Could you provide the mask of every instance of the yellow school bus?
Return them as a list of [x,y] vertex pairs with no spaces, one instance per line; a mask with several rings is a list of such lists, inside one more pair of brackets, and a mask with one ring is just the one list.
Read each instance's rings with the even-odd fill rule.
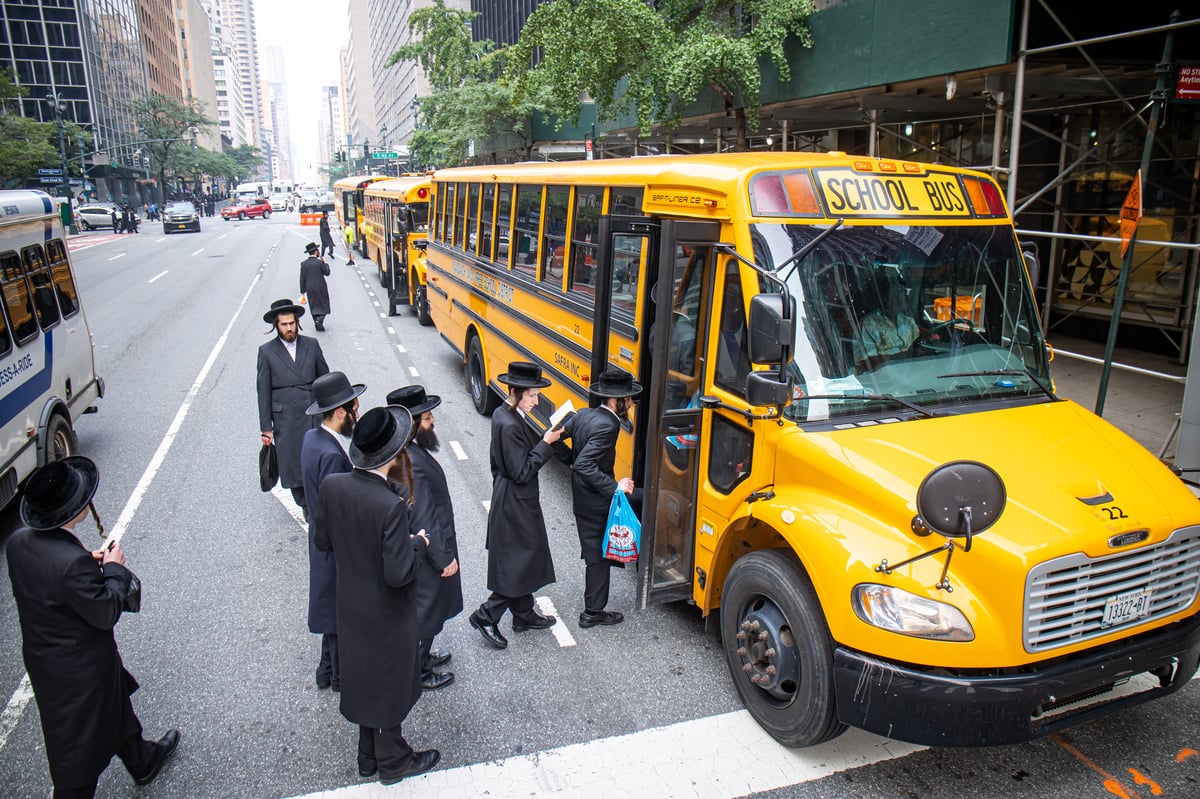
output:
[[389,315],[396,312],[397,306],[406,304],[412,307],[422,325],[431,325],[426,292],[425,245],[428,228],[428,213],[431,185],[428,175],[405,175],[398,178],[383,180],[371,184],[364,189],[364,219],[366,255],[376,263],[380,284],[387,293]]
[[387,179],[383,176],[371,176],[351,176],[337,180],[333,186],[336,215],[341,226],[351,225],[355,231],[355,239],[363,256],[367,257],[365,246],[365,227],[363,209],[365,188],[373,183]]
[[507,361],[535,360],[553,381],[532,418],[541,425],[561,403],[586,404],[588,382],[609,364],[627,369],[646,387],[619,440],[617,476],[629,475],[645,490],[638,604],[687,599],[705,615],[718,610],[725,653],[736,688],[755,719],[784,745],[805,746],[828,740],[850,725],[905,741],[944,746],[1012,744],[1170,693],[1188,682],[1200,656],[1200,503],[1161,462],[1109,423],[1054,392],[1031,287],[1002,195],[989,176],[949,167],[831,153],[754,153],[459,168],[435,172],[427,269],[431,314],[444,339],[462,354],[473,402],[482,413],[496,406]]

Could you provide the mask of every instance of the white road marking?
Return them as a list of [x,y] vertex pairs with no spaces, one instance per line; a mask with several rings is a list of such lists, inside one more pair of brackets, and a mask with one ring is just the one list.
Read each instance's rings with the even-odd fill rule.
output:
[[[380,312],[379,317],[383,319],[387,319],[388,315],[385,313],[381,313]],[[375,304],[377,307],[379,304],[377,301]]]
[[742,710],[628,734],[424,774],[386,788],[375,781],[312,794],[292,799],[405,799],[414,797],[485,796],[494,799],[524,799],[528,797],[629,797],[652,796],[658,799],[726,799],[820,779],[840,772],[907,755],[925,748],[892,741],[853,730],[826,744],[806,749],[787,749],[773,740]]
[[416,367],[409,366],[409,370],[412,377],[419,377],[419,373]]
[[373,302],[373,305],[376,307],[381,307],[381,303],[377,300]]
[[559,615],[551,599],[545,596],[536,597],[535,603],[539,611],[544,615],[553,617],[559,621],[550,629],[562,649],[563,648],[575,646],[576,642],[567,627],[565,622]]
[[396,347],[399,353],[406,353],[406,350],[403,344],[397,344]]
[[388,335],[395,335],[395,331],[394,327],[389,326],[388,328],[387,326],[387,331]]
[[303,511],[295,501],[290,490],[284,488],[277,483],[271,490],[271,494],[277,498],[302,529],[307,530],[307,524],[305,521]]
[[19,722],[25,707],[33,696],[33,693],[28,674],[24,674],[17,688],[4,709],[0,714],[0,750],[3,750],[8,738]]
[[228,234],[222,233],[218,238],[218,240],[225,238]]
[[148,283],[152,283],[168,273],[168,270],[164,270],[152,278],[148,280]]
[[191,256],[194,256],[202,252],[203,252],[204,248],[202,247],[191,253]]
[[455,455],[458,460],[465,460],[469,458],[458,441],[451,440],[449,444]]
[[112,261],[125,256],[127,253],[122,252],[108,259],[110,261]]
[[153,243],[160,243],[165,241],[166,239],[167,238],[164,236],[154,241],[156,242]]
[[376,296],[374,292],[370,290],[368,290],[368,294],[370,297],[374,297]]

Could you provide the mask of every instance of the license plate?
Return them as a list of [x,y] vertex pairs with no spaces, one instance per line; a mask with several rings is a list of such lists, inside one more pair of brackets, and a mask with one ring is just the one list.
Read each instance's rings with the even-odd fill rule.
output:
[[1102,627],[1108,627],[1126,623],[1148,615],[1151,609],[1150,601],[1153,589],[1144,589],[1114,596],[1106,600],[1102,621]]

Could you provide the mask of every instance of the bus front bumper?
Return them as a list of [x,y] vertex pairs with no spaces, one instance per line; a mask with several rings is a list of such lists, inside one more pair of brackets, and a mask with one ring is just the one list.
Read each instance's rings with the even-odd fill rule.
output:
[[955,676],[946,670],[926,671],[873,657],[838,645],[834,650],[834,678],[839,719],[844,723],[897,740],[936,747],[1006,745],[1024,742],[1172,693],[1187,684],[1200,662],[1200,614],[1157,630],[1041,666],[1033,665],[1024,673],[999,676]]

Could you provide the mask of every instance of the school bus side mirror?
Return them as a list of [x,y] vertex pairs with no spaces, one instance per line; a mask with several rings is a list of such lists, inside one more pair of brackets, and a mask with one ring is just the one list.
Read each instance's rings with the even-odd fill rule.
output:
[[792,344],[794,335],[794,313],[785,317],[784,294],[760,294],[753,297],[750,304],[749,327],[749,360],[756,364],[778,365],[783,363]]
[[789,384],[785,382],[779,382],[777,373],[770,371],[755,371],[748,374],[746,382],[746,398],[750,405],[757,406],[781,406],[789,401]]

